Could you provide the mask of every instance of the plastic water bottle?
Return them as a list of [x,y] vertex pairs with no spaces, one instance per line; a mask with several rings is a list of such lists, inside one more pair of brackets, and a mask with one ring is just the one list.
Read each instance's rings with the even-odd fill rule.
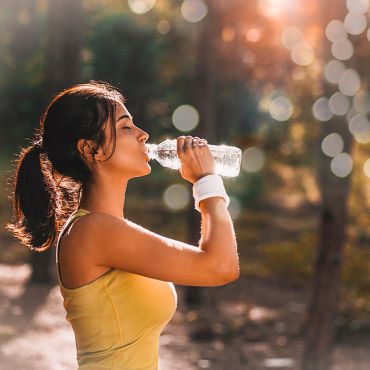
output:
[[[216,173],[222,176],[234,177],[239,175],[242,155],[242,150],[234,146],[218,145],[211,145],[207,144],[215,160],[215,169]],[[158,144],[146,144],[146,145],[150,159],[156,159],[162,166],[178,170],[181,165],[180,161],[177,155],[177,143],[176,139],[168,139]]]

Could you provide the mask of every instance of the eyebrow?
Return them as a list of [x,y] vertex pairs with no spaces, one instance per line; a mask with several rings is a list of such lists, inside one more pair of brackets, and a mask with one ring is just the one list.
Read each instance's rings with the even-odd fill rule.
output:
[[127,118],[131,120],[133,120],[133,117],[129,115],[125,114],[126,115],[122,115],[122,116],[118,118],[117,122],[121,120],[122,119]]

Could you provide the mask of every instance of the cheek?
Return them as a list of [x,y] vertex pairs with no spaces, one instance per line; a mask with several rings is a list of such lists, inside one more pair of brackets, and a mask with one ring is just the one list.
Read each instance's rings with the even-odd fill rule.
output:
[[138,146],[136,140],[134,143],[134,138],[124,137],[126,138],[117,138],[115,151],[113,155],[108,161],[115,167],[121,169],[128,169],[137,167],[140,160],[144,160],[146,158],[140,158],[140,153],[138,150]]

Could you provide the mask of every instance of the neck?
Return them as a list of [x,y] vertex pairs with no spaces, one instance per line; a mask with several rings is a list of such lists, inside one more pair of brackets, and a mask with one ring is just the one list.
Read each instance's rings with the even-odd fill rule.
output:
[[124,208],[125,194],[127,186],[127,180],[121,180],[118,182],[101,181],[97,180],[90,188],[88,192],[82,190],[79,207],[90,212],[100,212],[109,214],[119,218],[124,218]]

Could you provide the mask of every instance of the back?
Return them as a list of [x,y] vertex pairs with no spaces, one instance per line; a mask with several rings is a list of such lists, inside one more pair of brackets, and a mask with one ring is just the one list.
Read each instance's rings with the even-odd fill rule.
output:
[[[177,296],[175,288],[172,283],[154,279],[116,269],[112,269],[90,283],[74,289],[69,289],[63,286],[58,272],[61,293],[64,300],[63,304],[66,311],[66,319],[71,323],[75,336],[79,369],[89,370],[96,369],[133,369],[158,370],[158,349],[159,335],[172,317],[177,307]],[[82,217],[89,212],[83,210],[79,210],[73,213],[60,233],[57,245],[57,260],[59,272],[58,254],[60,238],[77,217]]]

